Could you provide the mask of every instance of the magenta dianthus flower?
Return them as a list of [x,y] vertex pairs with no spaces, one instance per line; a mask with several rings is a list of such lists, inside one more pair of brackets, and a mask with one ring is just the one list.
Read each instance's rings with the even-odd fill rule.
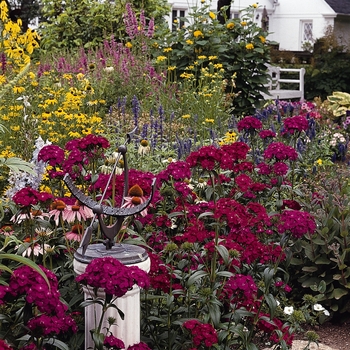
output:
[[285,160],[289,160],[287,159],[294,161],[298,158],[298,155],[296,151],[293,147],[283,144],[285,143],[279,142],[274,142],[270,144],[269,145],[264,152],[264,158],[267,159],[274,159],[278,161]]
[[105,337],[103,345],[108,349],[119,350],[124,349],[125,347],[125,345],[123,341],[119,339],[112,335]]
[[211,324],[203,323],[197,320],[190,320],[183,323],[183,327],[188,330],[189,330],[192,336],[192,340],[194,345],[198,347],[202,345],[203,346],[210,348],[211,347],[218,342],[218,337],[215,329],[214,328]]
[[274,174],[278,175],[283,176],[287,174],[289,168],[288,165],[283,162],[277,162],[272,165],[273,170]]
[[202,167],[205,170],[213,170],[218,167],[222,159],[223,153],[221,149],[211,145],[212,146],[206,146],[202,147],[197,151],[192,152],[187,158],[186,161],[191,168],[198,166]]
[[76,280],[82,284],[91,286],[91,287],[103,289],[105,293],[117,297],[121,297],[134,287],[134,283],[143,288],[149,288],[149,279],[147,273],[135,266],[129,267],[125,266],[118,260],[112,257],[105,257],[103,258],[97,258],[91,261],[87,267],[84,273],[77,277]]
[[276,136],[276,133],[270,130],[262,130],[259,134],[260,138],[264,139],[273,138]]
[[129,350],[151,350],[147,344],[143,342],[138,343],[133,345],[131,345],[126,349]]
[[238,132],[243,130],[247,132],[256,131],[261,129],[262,127],[262,122],[258,119],[252,116],[246,116],[246,117],[239,121],[237,125]]
[[305,116],[304,116],[296,115],[298,116],[289,117],[284,120],[284,133],[287,133],[294,134],[295,131],[301,132],[302,131],[306,131],[308,128],[308,121]]
[[278,232],[282,234],[285,233],[290,233],[293,237],[297,238],[301,238],[303,236],[307,234],[314,234],[316,228],[316,224],[314,219],[310,213],[297,210],[284,210],[279,217]]
[[54,145],[49,145],[45,146],[39,151],[38,156],[38,161],[42,161],[54,167],[54,166],[61,165],[63,162],[65,157],[64,150],[58,146]]

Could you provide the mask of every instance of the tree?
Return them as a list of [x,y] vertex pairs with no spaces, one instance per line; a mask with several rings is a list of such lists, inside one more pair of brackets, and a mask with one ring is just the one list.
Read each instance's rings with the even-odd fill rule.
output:
[[[217,6],[218,14],[218,19],[221,24],[223,24],[225,23],[225,19],[229,19],[230,17],[231,4],[232,0],[218,0]],[[222,11],[226,12],[223,15]]]
[[45,50],[58,49],[70,49],[82,46],[86,48],[90,48],[97,47],[105,38],[109,39],[112,35],[117,38],[121,38],[125,36],[123,18],[126,2],[131,3],[136,12],[144,9],[146,17],[160,19],[169,11],[166,0],[136,0],[132,1],[122,0],[115,1],[83,0],[42,0],[43,5],[42,10],[42,15],[46,20],[40,24],[39,31],[42,37],[41,46]]
[[27,30],[31,21],[36,18],[40,16],[40,7],[39,0],[4,0],[7,4],[9,11],[9,16],[12,21],[16,21],[20,18],[22,21],[22,26],[23,32]]

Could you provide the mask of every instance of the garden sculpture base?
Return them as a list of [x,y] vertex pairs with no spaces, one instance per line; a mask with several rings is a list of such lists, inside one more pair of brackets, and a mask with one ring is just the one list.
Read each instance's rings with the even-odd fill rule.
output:
[[[104,317],[102,330],[108,329],[108,318],[112,317],[116,320],[114,324],[110,329],[113,335],[123,341],[126,348],[140,342],[140,288],[136,285],[122,297],[115,299],[114,305],[124,313],[124,319],[122,320],[116,308],[109,308]],[[82,248],[79,248],[75,254],[74,264],[74,270],[77,275],[84,273],[87,266],[93,259],[104,257],[114,257],[126,266],[136,266],[145,271],[148,272],[150,268],[150,260],[146,251],[142,247],[126,244],[118,244],[107,250],[103,244],[94,244],[88,246],[85,254],[82,254]],[[102,314],[102,306],[98,304],[93,304],[85,307],[85,349],[94,348],[94,344],[89,330],[96,328]],[[88,287],[83,287],[85,300],[94,296],[93,288]],[[98,290],[97,297],[101,298],[105,298],[105,292]]]

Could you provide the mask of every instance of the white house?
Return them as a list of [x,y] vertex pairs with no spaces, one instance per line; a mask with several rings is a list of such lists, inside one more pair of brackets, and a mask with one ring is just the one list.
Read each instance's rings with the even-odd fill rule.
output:
[[[279,43],[280,50],[302,51],[306,45],[311,44],[318,38],[323,37],[326,31],[329,26],[333,27],[336,35],[340,43],[344,45],[350,46],[350,0],[259,0],[255,2],[247,0],[232,0],[231,7],[231,18],[240,17],[240,11],[255,3],[259,5],[255,12],[254,17],[257,24],[262,25],[263,12],[267,15],[268,22],[267,22],[269,34],[268,39]],[[172,27],[173,19],[188,16],[193,6],[202,6],[201,0],[169,0],[172,10],[168,18],[169,26]],[[205,0],[205,3],[210,5],[211,10],[216,11],[217,7],[217,1]]]

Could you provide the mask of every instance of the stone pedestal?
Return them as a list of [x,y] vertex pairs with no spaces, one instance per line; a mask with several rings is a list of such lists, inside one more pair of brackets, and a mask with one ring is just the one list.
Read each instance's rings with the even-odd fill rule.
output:
[[[135,285],[133,289],[129,291],[122,297],[116,299],[114,303],[124,314],[124,320],[121,319],[116,309],[112,307],[108,309],[104,317],[102,329],[104,333],[108,327],[108,317],[116,319],[115,323],[110,329],[113,335],[123,341],[126,347],[140,342],[140,291],[139,287]],[[148,272],[150,268],[150,260],[146,251],[142,247],[126,244],[113,245],[112,249],[107,250],[103,244],[94,244],[88,246],[84,256],[80,247],[74,255],[74,260],[73,264],[75,273],[78,275],[84,273],[87,266],[94,258],[113,257],[117,259],[126,266],[136,266],[145,271]],[[102,312],[102,305],[94,304],[89,306],[85,307],[85,349],[94,348],[94,344],[89,330],[97,328]],[[94,296],[92,288],[83,287],[85,300]],[[97,292],[97,297],[105,298],[105,294],[102,290]]]

